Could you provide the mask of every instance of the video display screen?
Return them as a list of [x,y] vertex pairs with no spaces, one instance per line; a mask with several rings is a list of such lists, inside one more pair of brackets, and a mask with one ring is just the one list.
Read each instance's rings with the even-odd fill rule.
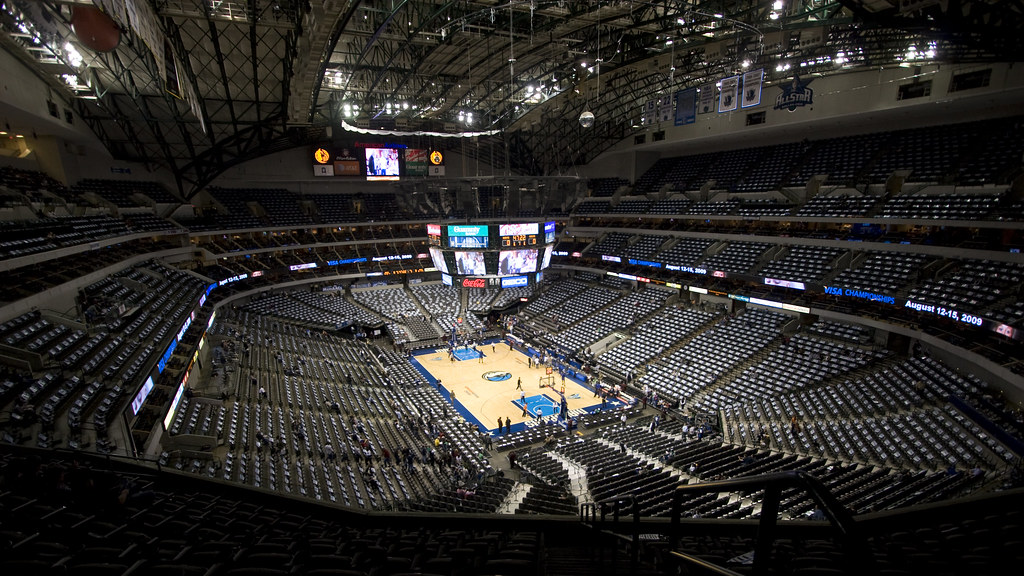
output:
[[484,260],[484,256],[482,252],[472,251],[455,252],[455,257],[457,274],[464,275],[482,275],[486,274],[486,268]]
[[365,148],[365,157],[366,175],[368,181],[377,180],[398,180],[400,175],[399,160],[399,150],[391,148]]
[[499,252],[499,268],[498,272],[500,275],[519,274],[537,271],[537,264],[538,250],[508,250]]
[[544,223],[545,243],[553,243],[555,239],[556,233],[556,223],[553,221]]
[[144,384],[141,388],[132,402],[131,406],[132,414],[136,416],[155,385],[152,377],[148,377]]
[[449,236],[449,246],[453,248],[488,248],[488,236]]
[[540,269],[542,270],[547,269],[550,265],[551,258],[553,251],[553,246],[549,246],[544,247],[544,252]]
[[440,248],[432,246],[428,249],[432,261],[435,268],[444,273],[450,273],[447,264],[444,258],[444,255]]
[[525,223],[521,224],[499,224],[499,236],[526,235],[530,234],[537,235],[539,226],[538,223]]

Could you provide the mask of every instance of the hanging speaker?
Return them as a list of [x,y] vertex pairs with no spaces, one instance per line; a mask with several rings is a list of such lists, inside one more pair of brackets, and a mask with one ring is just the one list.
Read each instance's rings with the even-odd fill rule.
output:
[[121,36],[120,28],[114,20],[95,6],[80,4],[73,4],[71,8],[72,13],[71,20],[71,26],[80,44],[96,52],[108,52],[114,50],[119,44]]

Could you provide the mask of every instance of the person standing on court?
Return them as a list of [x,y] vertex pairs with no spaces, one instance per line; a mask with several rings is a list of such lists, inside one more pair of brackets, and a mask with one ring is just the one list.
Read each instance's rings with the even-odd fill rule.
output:
[[517,380],[517,385],[516,389],[519,390],[523,390],[521,384],[521,378],[520,376]]

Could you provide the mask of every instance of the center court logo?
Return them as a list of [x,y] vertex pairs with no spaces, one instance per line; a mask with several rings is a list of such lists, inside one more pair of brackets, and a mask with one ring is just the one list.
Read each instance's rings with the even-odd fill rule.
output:
[[511,373],[504,371],[490,371],[483,373],[481,377],[486,380],[494,382],[498,382],[508,380],[512,377]]

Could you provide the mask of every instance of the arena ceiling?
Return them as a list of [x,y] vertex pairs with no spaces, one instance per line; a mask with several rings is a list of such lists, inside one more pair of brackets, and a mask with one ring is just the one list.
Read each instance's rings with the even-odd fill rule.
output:
[[[116,158],[167,168],[178,177],[179,193],[189,198],[227,168],[262,155],[326,139],[329,126],[336,138],[344,124],[357,128],[419,134],[416,138],[437,142],[436,133],[486,133],[445,143],[511,174],[557,175],[571,165],[584,163],[640,129],[641,106],[651,99],[750,69],[764,68],[766,83],[785,81],[795,74],[832,74],[864,68],[937,62],[960,63],[1021,59],[1024,47],[1016,35],[1024,26],[1024,0],[661,0],[643,1],[241,0],[1,0],[0,23],[5,49],[27,61],[76,112]],[[87,13],[95,5],[111,16],[121,33],[117,47],[104,52],[102,29]],[[597,117],[593,128],[581,128],[577,118],[587,109]]]

